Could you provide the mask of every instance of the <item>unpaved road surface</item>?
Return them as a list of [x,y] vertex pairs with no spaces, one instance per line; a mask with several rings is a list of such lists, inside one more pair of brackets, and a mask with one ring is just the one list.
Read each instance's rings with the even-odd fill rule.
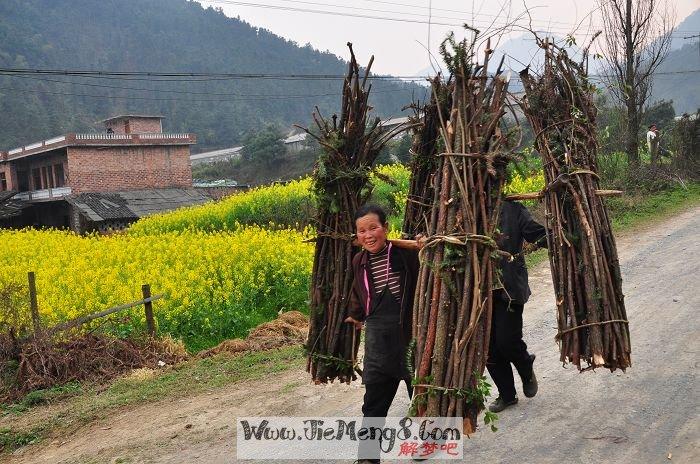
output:
[[[604,371],[578,373],[575,368],[562,368],[554,338],[556,331],[553,290],[547,262],[531,270],[532,299],[525,308],[525,340],[537,357],[535,368],[540,382],[539,394],[531,400],[521,395],[519,404],[501,414],[497,434],[483,428],[465,442],[465,455],[471,462],[512,463],[700,463],[700,422],[697,375],[700,336],[700,206],[675,217],[618,238],[632,343],[633,367],[624,373]],[[70,437],[22,450],[6,458],[9,463],[235,463],[235,418],[242,416],[334,416],[360,416],[363,389],[360,384],[320,386],[309,385],[307,373],[292,370],[264,380],[237,384],[204,395],[132,408],[80,429]],[[409,400],[402,387],[389,415],[403,415]]]

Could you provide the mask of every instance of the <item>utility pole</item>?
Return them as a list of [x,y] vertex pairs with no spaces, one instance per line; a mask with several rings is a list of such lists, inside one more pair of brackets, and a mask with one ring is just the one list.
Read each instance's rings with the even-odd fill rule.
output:
[[[688,39],[698,38],[700,39],[700,34],[696,34],[698,35],[694,35],[683,37],[684,40],[690,40]],[[698,46],[699,54],[700,56],[700,40],[698,42]]]

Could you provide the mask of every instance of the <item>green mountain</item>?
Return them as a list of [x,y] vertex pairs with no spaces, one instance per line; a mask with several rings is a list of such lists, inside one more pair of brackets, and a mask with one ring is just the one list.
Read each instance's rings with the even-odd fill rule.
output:
[[700,108],[700,38],[684,39],[683,37],[696,35],[700,27],[700,8],[683,20],[675,29],[676,34],[672,40],[671,49],[664,62],[660,65],[654,78],[651,97],[649,104],[662,100],[672,101],[676,114],[693,113]]
[[[8,68],[215,73],[345,75],[347,63],[329,52],[321,52],[308,45],[304,47],[211,8],[205,9],[197,2],[182,0],[1,0],[0,5],[0,68]],[[341,80],[245,79],[192,79],[186,82],[125,79],[90,78],[60,75],[9,76],[0,72],[0,149],[7,149],[66,132],[95,130],[95,121],[120,113],[159,114],[165,116],[164,129],[169,132],[195,132],[198,137],[197,151],[236,145],[248,133],[271,123],[286,127],[294,123],[309,124],[315,104],[327,115],[339,110]],[[419,85],[375,80],[370,98],[378,116],[397,116],[414,95],[422,98],[426,90]]]
[[671,51],[658,69],[653,81],[652,95],[649,101],[672,100],[675,111],[679,115],[685,113],[693,113],[700,108],[700,42],[692,44],[688,44],[679,49]]

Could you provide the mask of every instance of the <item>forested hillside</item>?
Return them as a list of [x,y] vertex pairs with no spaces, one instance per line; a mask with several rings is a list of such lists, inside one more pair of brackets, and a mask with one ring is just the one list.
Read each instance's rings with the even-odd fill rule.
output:
[[[183,0],[1,0],[0,5],[0,68],[63,69],[216,73],[310,74],[342,75],[346,71],[344,62],[335,55],[297,44],[211,9],[203,9],[199,3]],[[337,111],[340,101],[341,82],[337,80],[253,79],[191,79],[185,82],[157,81],[153,78],[111,79],[68,76],[0,76],[0,149],[6,149],[69,131],[96,130],[94,122],[118,113],[145,113],[165,115],[164,129],[171,132],[194,132],[199,136],[196,151],[230,146],[241,141],[248,132],[271,122],[287,128],[293,123],[308,124],[315,104],[326,114]],[[402,107],[411,101],[412,95],[423,96],[425,89],[415,84],[375,81],[370,99],[379,116],[399,115]]]
[[671,51],[658,69],[658,74],[654,77],[651,102],[663,100],[673,100],[673,105],[677,114],[692,113],[700,109],[700,60],[700,44],[688,44],[679,49]]

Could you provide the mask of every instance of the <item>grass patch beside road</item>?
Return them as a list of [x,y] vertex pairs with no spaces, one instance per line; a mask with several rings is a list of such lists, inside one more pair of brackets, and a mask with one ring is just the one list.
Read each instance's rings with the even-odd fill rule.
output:
[[605,200],[610,212],[614,232],[623,232],[630,229],[658,221],[700,204],[700,182],[689,182],[684,186],[678,185],[671,189],[651,194],[625,195],[621,197]]
[[[630,230],[660,221],[682,211],[700,204],[700,182],[690,182],[684,186],[678,185],[671,189],[655,193],[626,195],[605,199],[611,219],[614,232],[623,234]],[[529,268],[535,266],[548,259],[546,249],[540,249],[526,256],[526,263]]]
[[56,403],[43,401],[44,408],[33,408],[29,405],[4,405],[0,412],[0,452],[9,452],[53,435],[62,430],[73,430],[80,426],[105,417],[119,408],[153,402],[175,399],[213,390],[230,384],[259,378],[292,368],[303,368],[305,360],[302,348],[297,346],[261,352],[249,353],[237,356],[222,354],[209,358],[191,360],[163,370],[138,370],[113,382],[108,387],[97,385],[85,386],[72,397]]

